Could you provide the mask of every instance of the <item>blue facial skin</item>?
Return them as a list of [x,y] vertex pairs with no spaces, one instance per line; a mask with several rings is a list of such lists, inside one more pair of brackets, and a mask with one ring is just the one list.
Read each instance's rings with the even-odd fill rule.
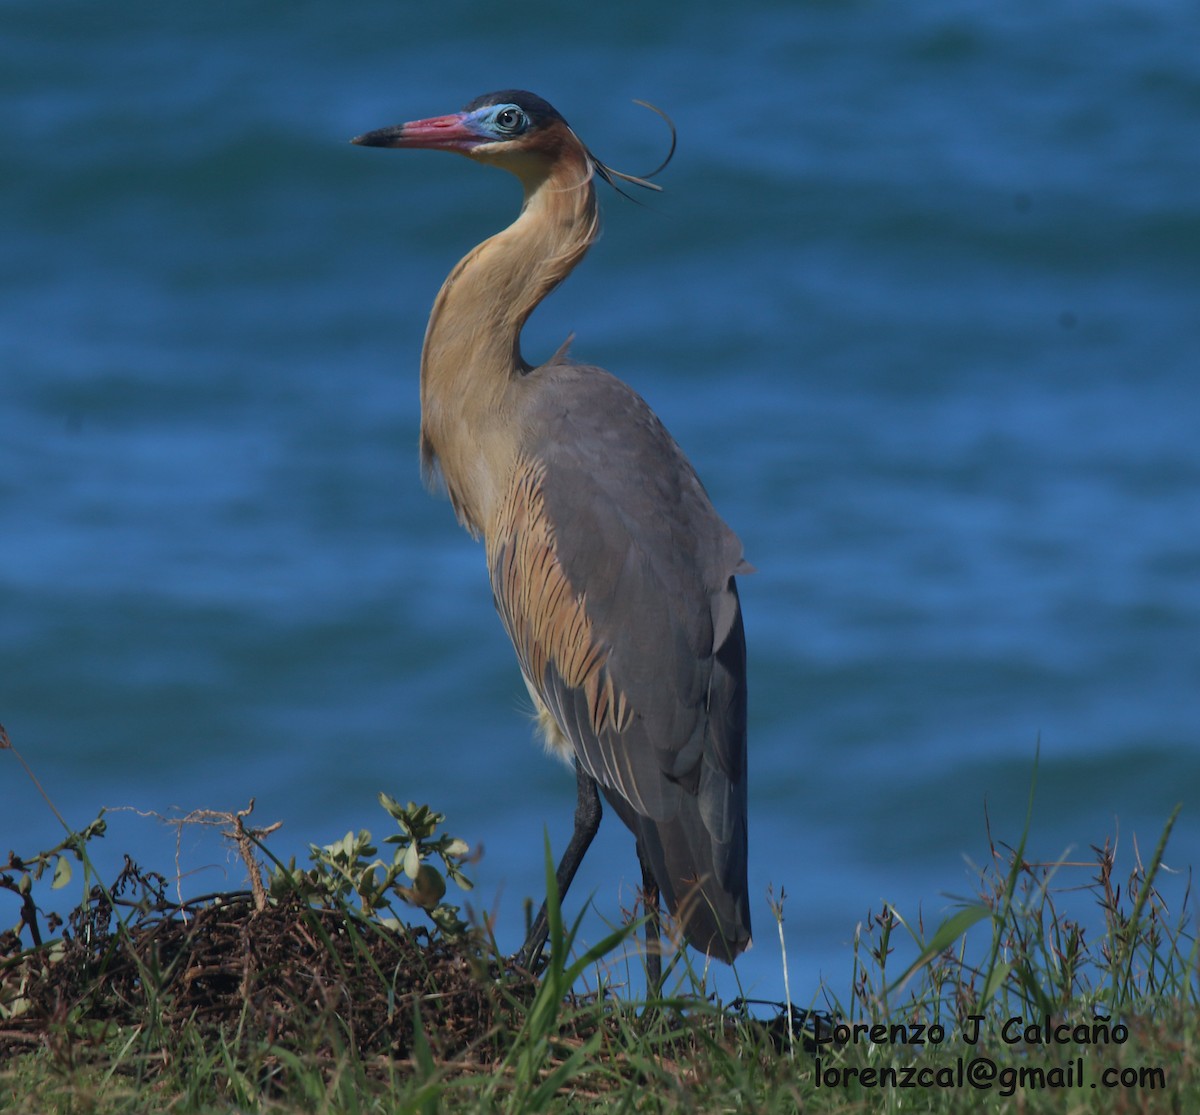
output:
[[516,104],[497,104],[483,107],[470,113],[464,123],[484,141],[502,141],[515,138],[528,130],[530,123],[528,115]]

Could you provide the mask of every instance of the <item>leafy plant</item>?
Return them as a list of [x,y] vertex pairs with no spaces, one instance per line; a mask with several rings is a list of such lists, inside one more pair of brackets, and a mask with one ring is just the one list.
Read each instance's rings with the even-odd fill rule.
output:
[[[61,842],[52,848],[29,857],[23,857],[11,851],[5,864],[0,864],[0,890],[5,890],[17,896],[20,902],[20,919],[9,931],[19,939],[22,931],[28,931],[30,942],[36,947],[43,943],[38,917],[39,911],[33,897],[34,883],[41,881],[47,872],[52,871],[51,889],[61,889],[69,884],[73,876],[72,859],[83,863],[85,846],[90,840],[104,836],[107,827],[102,813],[80,832],[72,832]],[[61,923],[61,919],[53,913],[46,918],[48,930],[53,933]]]
[[[38,916],[40,912],[33,898],[34,883],[40,881],[49,869],[53,869],[51,889],[62,889],[72,880],[72,858],[85,866],[85,882],[90,866],[86,853],[87,842],[104,836],[107,826],[102,809],[96,819],[80,831],[74,831],[55,807],[32,770],[12,743],[4,727],[0,723],[0,751],[11,752],[66,832],[66,837],[53,848],[24,857],[10,851],[7,862],[0,865],[0,889],[16,895],[20,903],[20,918],[16,925],[0,936],[0,957],[20,948],[22,931],[28,932],[30,941],[35,948],[41,946],[43,942]],[[59,916],[52,913],[46,918],[49,932],[54,932],[62,922]]]
[[350,831],[341,839],[326,846],[310,845],[313,868],[297,869],[294,859],[286,866],[276,867],[270,878],[270,892],[276,899],[289,890],[297,890],[309,900],[317,899],[333,905],[354,905],[363,914],[374,916],[386,924],[400,925],[392,903],[396,898],[423,911],[447,938],[461,938],[470,928],[461,917],[459,907],[445,902],[447,876],[466,892],[474,886],[463,870],[471,849],[463,840],[436,831],[446,818],[428,806],[410,802],[403,806],[384,792],[379,794],[380,803],[401,830],[382,839],[384,844],[396,845],[390,861],[381,858],[369,830]]

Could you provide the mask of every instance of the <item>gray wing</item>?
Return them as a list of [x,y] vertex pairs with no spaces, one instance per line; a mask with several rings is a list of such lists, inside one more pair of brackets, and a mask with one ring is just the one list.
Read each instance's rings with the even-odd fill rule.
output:
[[497,608],[513,642],[527,682],[576,756],[635,835],[690,943],[730,960],[750,942],[746,880],[746,681],[744,636],[734,573],[747,571],[740,542],[716,513],[687,459],[642,399],[624,384],[598,369],[557,362],[529,373],[522,410],[523,452],[496,526],[488,534],[488,557]]

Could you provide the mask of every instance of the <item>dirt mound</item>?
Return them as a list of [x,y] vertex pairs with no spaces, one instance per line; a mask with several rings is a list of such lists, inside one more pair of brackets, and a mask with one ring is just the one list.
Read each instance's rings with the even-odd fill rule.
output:
[[438,1057],[492,1056],[515,999],[536,991],[536,981],[522,973],[504,972],[504,996],[497,981],[500,967],[467,942],[453,943],[421,927],[393,926],[340,909],[317,909],[294,894],[259,908],[250,892],[211,895],[180,906],[167,900],[163,880],[128,863],[112,888],[93,890],[90,902],[74,910],[60,938],[28,951],[13,931],[0,938],[0,1055],[89,1033],[100,1042],[118,1026],[159,1026],[164,1051],[202,1032],[219,1030],[286,1047],[409,1057],[417,1024]]

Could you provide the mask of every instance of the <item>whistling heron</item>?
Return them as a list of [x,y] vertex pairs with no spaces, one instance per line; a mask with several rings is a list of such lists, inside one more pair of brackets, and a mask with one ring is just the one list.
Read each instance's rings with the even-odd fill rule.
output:
[[[483,539],[495,604],[514,646],[548,748],[575,764],[578,794],[573,835],[557,871],[558,891],[564,895],[601,821],[600,791],[636,837],[647,909],[648,972],[659,981],[657,902],[661,891],[688,944],[729,962],[751,943],[747,878],[746,671],[745,642],[735,574],[749,572],[739,539],[718,515],[688,459],[640,396],[606,371],[570,360],[565,345],[544,364],[532,366],[522,358],[519,334],[532,311],[575,267],[600,231],[594,179],[650,184],[615,171],[596,160],[551,104],[528,92],[509,90],[477,97],[461,112],[368,132],[352,141],[365,146],[450,150],[516,174],[524,186],[524,206],[515,222],[468,253],[447,278],[431,310],[421,361],[421,461],[427,481],[440,475],[462,526]],[[538,961],[547,933],[544,907],[518,958],[527,965]]]

